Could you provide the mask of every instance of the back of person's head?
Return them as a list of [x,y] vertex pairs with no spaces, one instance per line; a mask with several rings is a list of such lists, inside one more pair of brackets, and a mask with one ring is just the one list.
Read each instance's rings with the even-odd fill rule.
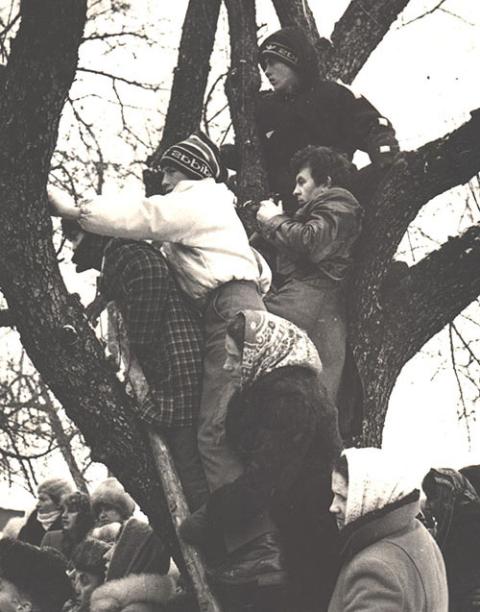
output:
[[103,506],[110,506],[117,510],[122,521],[126,520],[133,515],[135,508],[135,503],[131,496],[126,492],[122,484],[114,477],[109,477],[100,483],[93,492],[91,498],[91,502],[94,513],[97,518]]
[[14,586],[22,600],[29,603],[31,610],[37,612],[60,612],[64,604],[70,597],[72,593],[71,584],[66,572],[66,564],[64,559],[56,550],[48,548],[41,548],[19,541],[6,538],[0,540],[0,578],[10,583]]
[[218,147],[201,131],[197,131],[185,139],[169,147],[162,156],[160,162],[160,168],[172,167],[180,171],[188,178],[194,180],[198,180],[208,178],[213,178],[217,182],[225,182],[227,178],[227,171],[222,161]]
[[[317,60],[315,50],[306,33],[300,28],[293,26],[282,28],[268,36],[261,44],[259,50],[259,61],[263,70],[265,70],[267,58],[271,58],[280,61],[293,69],[300,76],[301,87],[308,87],[319,80]],[[328,40],[323,42],[329,46]]]
[[458,471],[463,474],[472,485],[476,492],[480,497],[480,465],[471,465],[463,467]]
[[292,172],[296,175],[303,169],[308,168],[316,185],[318,186],[329,183],[331,187],[340,187],[351,191],[357,174],[357,169],[354,164],[347,159],[344,155],[328,147],[309,145],[308,146],[296,152],[291,161],[291,166]]
[[50,497],[55,506],[60,507],[61,501],[63,497],[73,492],[74,488],[73,483],[63,478],[49,478],[40,483],[37,490],[38,495],[45,493]]

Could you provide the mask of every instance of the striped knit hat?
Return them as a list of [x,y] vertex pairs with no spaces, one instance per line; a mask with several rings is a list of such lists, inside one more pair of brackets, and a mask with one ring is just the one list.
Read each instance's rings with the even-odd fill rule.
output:
[[262,68],[265,69],[266,61],[269,56],[297,70],[300,63],[299,51],[295,48],[295,41],[292,35],[292,31],[298,36],[301,30],[291,27],[289,28],[284,28],[275,32],[264,40],[259,49],[259,57]]
[[160,168],[171,166],[179,170],[192,179],[214,178],[218,182],[224,182],[227,177],[226,169],[221,162],[218,148],[206,135],[201,132],[196,132],[185,139],[175,144],[168,148],[163,155],[160,161]]

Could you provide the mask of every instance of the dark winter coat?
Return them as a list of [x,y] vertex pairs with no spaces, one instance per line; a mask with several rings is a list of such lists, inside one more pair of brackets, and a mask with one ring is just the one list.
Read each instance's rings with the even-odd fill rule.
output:
[[262,137],[268,177],[271,191],[279,193],[287,201],[293,191],[294,181],[289,164],[294,153],[308,145],[327,146],[345,154],[351,159],[357,149],[367,152],[373,163],[382,162],[382,157],[398,152],[398,145],[392,125],[365,97],[355,95],[346,86],[330,81],[323,81],[318,78],[314,49],[302,31],[295,27],[283,29],[273,34],[262,43],[260,53],[270,41],[282,37],[299,57],[298,71],[302,79],[300,90],[291,96],[275,92],[260,92],[257,105],[257,123]]
[[449,468],[430,469],[422,484],[427,496],[427,506],[434,516],[436,523],[435,536],[445,559],[450,597],[450,612],[474,612],[477,608],[473,606],[472,600],[475,593],[480,593],[480,500],[470,483],[461,473]]
[[425,527],[415,518],[419,511],[418,501],[409,496],[374,512],[367,514],[345,528],[341,535],[342,541],[342,566],[329,607],[327,612],[448,612],[448,594],[444,562],[439,548]]
[[208,504],[208,514],[211,524],[232,529],[268,508],[273,519],[279,528],[286,555],[287,568],[292,581],[292,596],[301,610],[315,604],[315,610],[325,609],[336,571],[336,525],[328,511],[331,500],[330,483],[330,469],[331,463],[340,446],[335,407],[327,399],[314,372],[297,366],[279,368],[260,378],[248,389],[235,395],[230,402],[226,422],[226,434],[229,442],[239,455],[245,467],[244,473],[232,483],[222,487],[213,493]]
[[32,544],[39,547],[43,538],[47,532],[62,529],[62,525],[61,514],[53,523],[48,530],[45,530],[37,518],[37,510],[35,509],[28,518],[25,524],[21,529],[18,536],[19,540]]

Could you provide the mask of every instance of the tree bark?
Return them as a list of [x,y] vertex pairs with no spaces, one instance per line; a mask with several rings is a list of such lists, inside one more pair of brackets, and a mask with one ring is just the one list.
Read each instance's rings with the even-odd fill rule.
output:
[[231,65],[225,87],[235,132],[235,140],[238,148],[239,158],[238,189],[237,194],[241,202],[251,199],[255,199],[267,193],[268,186],[255,118],[255,109],[260,83],[260,77],[257,64],[258,52],[256,35],[255,6],[254,0],[225,0],[228,16],[231,46]]
[[52,228],[46,205],[45,190],[52,151],[55,145],[60,113],[74,75],[86,12],[86,2],[82,0],[24,0],[21,5],[21,23],[16,37],[12,44],[0,106],[0,189],[2,193],[2,205],[0,209],[0,286],[15,320],[22,342],[32,362],[82,432],[95,460],[105,463],[117,476],[140,505],[161,537],[176,550],[172,525],[164,518],[168,515],[163,493],[154,470],[148,440],[139,428],[133,414],[131,401],[104,356],[103,350],[89,326],[79,300],[68,294],[60,275],[52,242]]
[[340,79],[345,83],[350,84],[373,52],[378,46],[398,16],[408,4],[410,0],[390,0],[386,2],[365,2],[365,0],[352,0],[342,17],[336,24],[331,39],[333,48],[324,60],[327,66],[326,77],[332,80]]
[[0,310],[0,327],[13,327],[15,323],[15,320],[12,312],[8,309],[4,309]]
[[[175,68],[170,100],[163,130],[162,138],[157,148],[147,161],[148,165],[155,168],[158,164],[165,149],[199,129],[202,114],[203,104],[210,67],[210,59],[214,44],[221,0],[190,0],[185,17],[180,44],[177,64]],[[144,177],[147,189],[147,195],[160,192],[153,175],[147,171]]]
[[402,154],[382,183],[366,211],[364,226],[358,248],[358,261],[354,275],[355,280],[350,294],[351,314],[350,333],[356,360],[363,381],[365,398],[364,443],[379,445],[390,394],[396,379],[405,363],[436,333],[450,321],[480,293],[479,228],[475,225],[461,236],[451,240],[416,265],[394,287],[389,283],[388,275],[395,252],[408,227],[425,203],[438,194],[458,184],[465,183],[480,171],[480,143],[478,137],[480,122],[480,113],[476,110],[469,121],[453,132],[414,151]]

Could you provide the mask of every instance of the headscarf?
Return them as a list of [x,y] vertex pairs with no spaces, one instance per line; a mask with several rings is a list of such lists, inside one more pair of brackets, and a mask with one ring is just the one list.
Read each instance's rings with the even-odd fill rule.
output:
[[241,371],[241,389],[250,387],[259,378],[278,368],[288,366],[300,366],[308,368],[319,373],[322,369],[321,361],[314,345],[305,332],[289,321],[265,311],[247,310],[241,312],[245,319],[245,335],[243,347]]
[[348,448],[341,453],[346,457],[348,465],[348,485],[345,518],[345,526],[369,513],[378,510],[407,496],[416,488],[412,477],[405,474],[397,459],[383,450],[375,448]]
[[437,522],[437,530],[435,536],[440,547],[443,547],[448,536],[454,515],[454,512],[462,506],[469,504],[473,502],[480,505],[480,499],[470,482],[459,472],[450,468],[442,468],[436,469],[432,468],[427,474],[422,482],[422,486],[425,492],[433,514]]

